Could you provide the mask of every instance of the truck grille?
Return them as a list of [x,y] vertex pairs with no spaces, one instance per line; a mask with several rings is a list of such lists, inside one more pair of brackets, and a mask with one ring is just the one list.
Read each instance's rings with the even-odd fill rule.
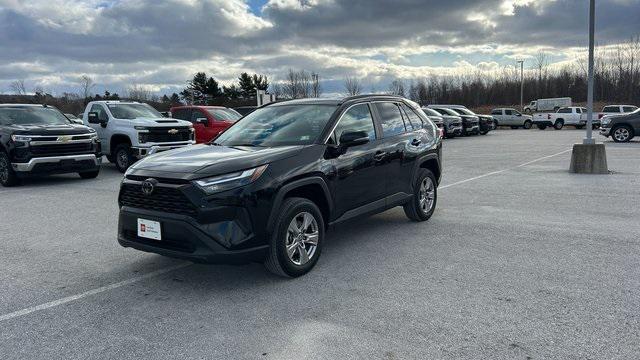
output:
[[145,134],[146,142],[156,142],[160,143],[165,142],[178,142],[187,141],[191,140],[191,132],[189,128],[162,127],[163,128],[153,128],[149,129],[149,132]]
[[35,155],[41,155],[52,156],[59,155],[76,154],[89,153],[93,151],[93,144],[89,142],[85,143],[61,144],[40,145],[32,146],[30,148],[31,153]]
[[141,184],[136,184],[124,183],[120,189],[119,200],[120,205],[135,208],[192,216],[197,216],[196,208],[179,189],[157,186],[150,195],[143,194]]

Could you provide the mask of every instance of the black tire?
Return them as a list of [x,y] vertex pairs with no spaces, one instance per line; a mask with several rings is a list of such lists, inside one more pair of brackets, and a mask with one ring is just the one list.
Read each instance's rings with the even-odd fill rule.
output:
[[626,125],[615,125],[611,130],[610,135],[614,142],[621,143],[629,142],[634,136],[633,130],[630,126]]
[[498,128],[499,124],[497,120],[494,120],[493,123],[493,130],[496,130]]
[[577,129],[581,129],[585,126],[581,125],[575,125],[575,128]]
[[133,156],[130,145],[126,144],[118,144],[114,150],[113,155],[115,162],[116,168],[122,173],[126,172],[127,169],[135,162],[135,158]]
[[8,156],[4,151],[0,151],[0,184],[4,187],[9,187],[17,185],[21,182],[12,168],[10,160]]
[[565,123],[561,120],[559,120],[555,122],[553,126],[555,130],[561,130],[563,128],[564,124]]
[[115,163],[115,161],[114,157],[110,155],[107,155],[105,156],[107,160],[111,163]]
[[490,130],[482,130],[484,131],[480,131],[480,135],[487,135],[489,131]]
[[78,173],[81,178],[84,179],[93,179],[97,177],[99,175],[100,169],[96,169],[98,170],[82,172]]
[[526,120],[523,125],[523,128],[528,130],[532,128],[532,121],[530,120]]
[[[315,265],[319,258],[321,253],[325,230],[324,221],[320,210],[316,204],[305,198],[292,197],[294,198],[287,198],[279,208],[280,209],[274,225],[274,230],[270,237],[270,246],[269,251],[264,263],[266,268],[271,272],[277,275],[285,277],[298,277],[303,275],[310,271]],[[316,222],[317,232],[317,244],[313,252],[306,263],[296,264],[295,260],[291,258],[287,251],[287,241],[297,241],[292,238],[289,229],[294,219],[303,214],[310,214]],[[299,247],[293,250],[293,257],[298,250],[298,261],[302,261],[302,251]],[[302,229],[304,234],[306,229]]]
[[[414,195],[410,201],[403,206],[404,211],[406,215],[410,220],[419,222],[428,220],[432,216],[437,204],[437,182],[433,173],[427,169],[421,168],[418,173],[414,187]],[[426,210],[421,201],[423,199],[422,192],[422,186],[424,181],[430,181],[432,186],[432,202]]]
[[539,130],[544,130],[548,127],[545,125],[544,125],[538,124],[537,127]]

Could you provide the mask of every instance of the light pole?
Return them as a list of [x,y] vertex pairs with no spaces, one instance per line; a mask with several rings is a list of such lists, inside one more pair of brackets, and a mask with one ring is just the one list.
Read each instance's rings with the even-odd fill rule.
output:
[[595,25],[595,0],[590,0],[589,23],[589,44],[588,67],[588,83],[587,106],[587,114],[586,137],[583,141],[583,144],[595,144],[595,141],[592,137],[593,121],[592,123],[593,111],[593,103],[594,81],[594,47]]
[[520,66],[521,73],[520,80],[521,84],[520,89],[520,109],[523,113],[524,112],[523,105],[523,70],[524,60],[517,60],[517,62]]

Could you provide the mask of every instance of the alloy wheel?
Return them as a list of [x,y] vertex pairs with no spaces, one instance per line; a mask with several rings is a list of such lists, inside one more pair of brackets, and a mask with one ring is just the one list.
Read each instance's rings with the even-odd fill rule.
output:
[[117,160],[116,158],[119,167],[123,169],[127,168],[129,164],[129,158],[127,152],[123,150],[120,150],[117,155]]
[[613,135],[616,140],[623,142],[628,140],[630,136],[630,133],[628,129],[624,127],[620,127],[615,130]]
[[435,195],[435,188],[432,180],[430,177],[426,177],[421,183],[420,189],[419,200],[420,208],[423,213],[429,213],[433,207]]
[[302,212],[293,217],[287,230],[285,244],[288,257],[294,264],[300,266],[309,262],[315,254],[318,244],[319,234],[319,230],[317,222],[314,216],[307,212]]

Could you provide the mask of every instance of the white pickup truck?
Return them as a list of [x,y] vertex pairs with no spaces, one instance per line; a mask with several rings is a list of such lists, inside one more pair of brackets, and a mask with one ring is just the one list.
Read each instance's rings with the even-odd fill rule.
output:
[[615,116],[622,115],[633,112],[639,108],[637,106],[629,105],[608,105],[603,107],[602,112],[598,113],[598,119],[601,119],[606,116]]
[[[587,122],[587,109],[582,107],[562,107],[554,113],[537,113],[533,115],[533,124],[537,126],[541,131],[548,127],[552,127],[557,130],[561,129],[566,125],[574,126],[577,130],[583,128]],[[600,126],[600,121],[594,113],[593,122],[593,128],[596,128]]]
[[102,152],[110,162],[114,163],[119,171],[123,172],[138,159],[154,153],[195,144],[194,130],[191,122],[170,118],[166,118],[151,106],[145,103],[117,101],[94,101],[87,104],[82,120],[84,124],[95,129],[102,143]]

